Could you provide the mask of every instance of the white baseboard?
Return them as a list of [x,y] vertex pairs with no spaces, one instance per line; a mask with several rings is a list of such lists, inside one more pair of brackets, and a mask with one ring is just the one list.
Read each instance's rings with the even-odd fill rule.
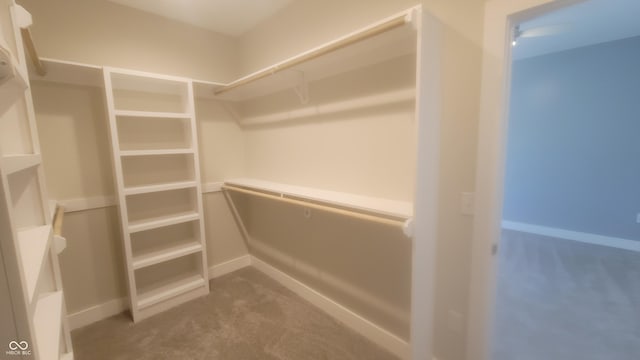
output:
[[70,329],[72,330],[80,328],[110,317],[124,312],[128,307],[126,298],[120,298],[118,299],[114,299],[104,303],[92,306],[88,308],[69,315],[67,317]]
[[209,268],[209,278],[211,279],[225,275],[232,272],[251,265],[251,255],[245,255],[219,264],[214,265]]
[[636,241],[627,239],[573,231],[536,225],[524,223],[508,221],[502,221],[502,228],[505,229],[523,232],[569,240],[621,249],[640,252],[640,241]]
[[[121,313],[128,309],[127,298],[120,298],[111,300],[101,304],[95,305],[90,307],[68,315],[69,326],[71,330],[77,329]],[[234,271],[251,265],[251,258],[248,254],[234,259],[230,260],[223,263],[211,266],[208,272],[210,279],[224,275]]]
[[297,280],[252,255],[250,264],[306,300],[310,302],[349,327],[402,359],[408,359],[409,355],[409,343],[343,306]]

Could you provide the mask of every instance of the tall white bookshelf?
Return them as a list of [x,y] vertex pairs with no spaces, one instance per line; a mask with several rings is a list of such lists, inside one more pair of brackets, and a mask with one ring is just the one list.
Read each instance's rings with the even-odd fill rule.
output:
[[105,67],[103,71],[112,147],[113,161],[126,261],[131,315],[136,322],[209,292],[208,273],[206,254],[197,137],[192,80]]
[[64,246],[56,242],[61,239],[53,234],[52,218],[46,188],[31,94],[29,87],[25,55],[22,43],[21,29],[31,25],[31,15],[12,0],[0,0],[0,51],[2,58],[0,76],[0,292],[0,303],[4,305],[3,312],[10,308],[11,314],[2,318],[2,335],[0,347],[2,352],[8,351],[23,358],[38,359],[73,359],[72,345],[66,318],[66,310],[58,257]]

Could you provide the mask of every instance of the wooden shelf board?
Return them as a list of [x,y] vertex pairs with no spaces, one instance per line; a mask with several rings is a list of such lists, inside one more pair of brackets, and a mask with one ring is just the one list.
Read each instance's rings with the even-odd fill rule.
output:
[[179,182],[149,185],[125,188],[123,193],[126,195],[131,195],[148,193],[182,189],[191,188],[197,187],[198,183],[195,181],[185,181],[183,182]]
[[34,297],[42,267],[45,261],[47,252],[49,248],[52,233],[52,229],[50,225],[46,225],[18,231],[18,241],[21,259],[26,280],[29,299],[32,301]]
[[189,274],[182,275],[167,279],[152,286],[138,290],[138,307],[141,309],[169,299],[178,295],[205,285],[205,280],[201,274],[187,273]]
[[400,201],[378,198],[325,190],[284,184],[253,179],[242,178],[240,179],[225,180],[225,184],[274,193],[290,197],[324,203],[347,208],[394,217],[409,218],[413,216],[413,204],[410,202]]
[[177,149],[166,149],[144,150],[126,150],[120,151],[120,155],[124,157],[127,156],[152,156],[163,155],[186,154],[193,154],[194,150],[190,148],[181,148]]
[[196,253],[203,250],[202,244],[194,240],[181,244],[165,248],[158,248],[147,251],[144,253],[133,257],[133,268],[138,269],[174,259]]
[[31,168],[35,167],[41,164],[41,156],[38,154],[30,154],[28,155],[7,155],[3,156],[2,161],[2,166],[3,172],[8,175],[17,172]]
[[114,114],[119,117],[128,117],[147,118],[170,119],[188,119],[192,117],[192,113],[184,113],[162,112],[136,111],[129,110],[115,110]]
[[39,298],[36,307],[33,320],[37,346],[40,359],[45,360],[54,359],[58,360],[60,356],[60,350],[59,350],[62,322],[63,295],[61,290],[56,292],[48,293]]
[[138,232],[182,223],[191,221],[200,220],[200,214],[194,211],[181,213],[169,215],[155,218],[136,221],[129,222],[129,226],[128,228],[130,233]]

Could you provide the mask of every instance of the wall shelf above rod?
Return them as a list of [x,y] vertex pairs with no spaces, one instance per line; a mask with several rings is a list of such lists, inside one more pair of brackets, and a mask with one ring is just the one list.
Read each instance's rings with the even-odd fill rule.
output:
[[397,201],[324,190],[287,185],[252,179],[237,179],[226,181],[222,188],[223,190],[232,191],[258,196],[302,206],[335,213],[394,226],[405,227],[407,222],[413,215],[413,205],[409,202]]

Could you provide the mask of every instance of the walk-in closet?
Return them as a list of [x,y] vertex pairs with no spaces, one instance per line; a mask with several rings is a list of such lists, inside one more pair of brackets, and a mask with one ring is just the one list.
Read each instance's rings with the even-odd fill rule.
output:
[[178,5],[169,2],[104,0],[0,0],[0,150],[2,263],[4,270],[1,301],[3,314],[14,320],[2,329],[0,348],[8,344],[7,356],[26,356],[32,359],[424,359],[437,353],[441,360],[463,360],[466,324],[469,250],[461,250],[471,233],[475,114],[478,96],[482,1],[473,2],[473,14],[462,15],[455,6],[422,4],[412,0],[351,3],[295,0],[198,2]]

